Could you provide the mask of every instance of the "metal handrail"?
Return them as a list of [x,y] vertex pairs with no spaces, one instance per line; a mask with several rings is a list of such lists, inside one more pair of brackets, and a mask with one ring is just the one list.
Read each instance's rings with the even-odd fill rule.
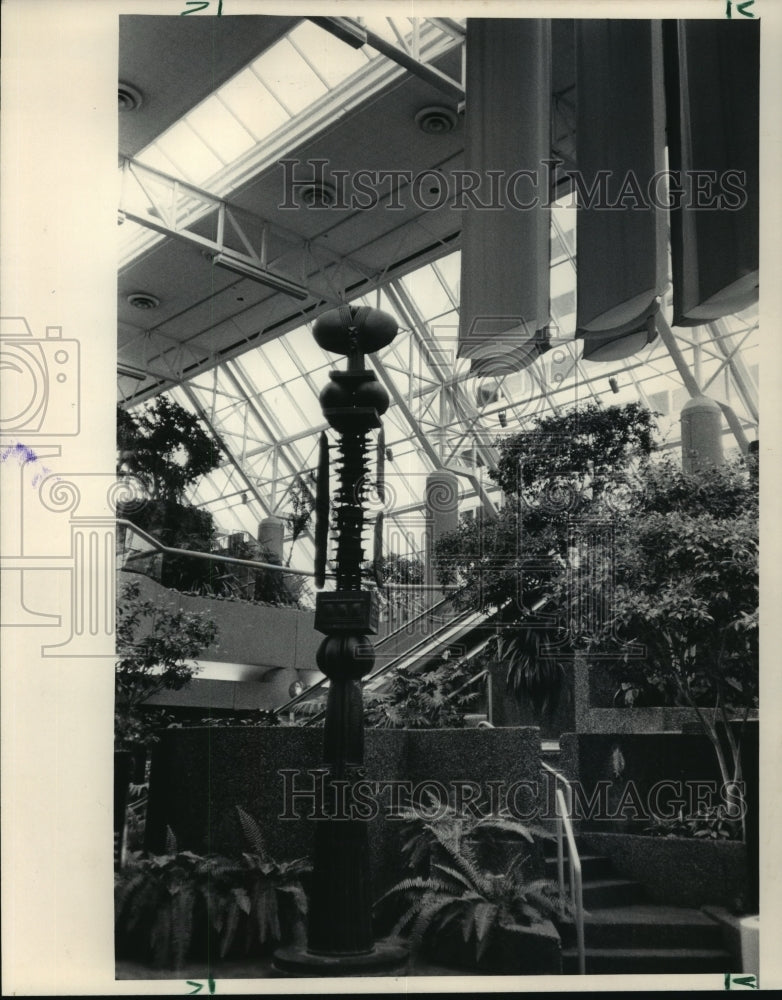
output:
[[[215,554],[167,546],[127,519],[117,517],[116,524],[129,528],[157,551],[167,554],[183,556],[202,559],[214,562],[245,566],[256,569],[273,570],[292,575],[310,577],[314,577],[314,571],[296,569],[274,563],[269,563],[256,560]],[[327,579],[335,579],[334,574],[326,574]]]
[[578,970],[580,975],[585,975],[585,946],[582,868],[571,820],[573,797],[571,784],[562,774],[543,761],[540,766],[554,777],[557,809],[557,866],[560,904],[564,903],[565,893],[563,832],[568,848],[570,897],[575,913],[576,938],[578,955]]
[[[375,646],[376,650],[400,634],[450,601],[448,597],[435,603],[393,631],[382,637]],[[309,700],[312,694],[320,689],[328,686],[329,681],[328,677],[323,677],[302,692],[274,710],[275,714],[282,714],[289,711],[301,702]],[[407,654],[401,653],[400,657]],[[398,662],[395,658],[393,663]],[[415,645],[412,649],[418,648]]]

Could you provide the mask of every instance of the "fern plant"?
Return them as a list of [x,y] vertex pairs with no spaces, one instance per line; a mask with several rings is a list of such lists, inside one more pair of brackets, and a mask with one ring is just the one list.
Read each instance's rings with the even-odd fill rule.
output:
[[166,854],[159,856],[133,855],[124,869],[115,876],[115,931],[118,950],[161,967],[178,968],[200,951],[208,958],[213,949],[222,959],[231,954],[247,955],[281,941],[302,941],[308,904],[300,879],[311,867],[304,858],[280,863],[267,853],[259,825],[253,817],[237,806],[237,814],[249,849],[238,858],[179,851],[172,830],[167,831]]
[[499,833],[512,836],[529,844],[534,843],[533,830],[511,816],[502,814],[475,815],[449,807],[430,820],[413,810],[403,811],[402,817],[411,829],[403,847],[403,855],[409,867],[420,872],[402,880],[379,899],[376,905],[379,912],[402,900],[403,911],[390,932],[392,936],[402,934],[409,936],[410,949],[416,954],[425,944],[435,945],[449,935],[458,932],[465,944],[473,943],[476,964],[484,958],[498,928],[533,925],[549,918],[563,918],[569,914],[561,907],[557,888],[551,880],[527,878],[523,871],[530,857],[522,849],[500,873],[488,870],[481,860],[480,844],[483,838]]
[[553,835],[540,825],[522,823],[506,809],[483,814],[477,807],[457,809],[453,802],[443,803],[430,791],[424,804],[403,808],[394,815],[401,821],[403,838],[401,849],[403,860],[411,871],[421,873],[428,871],[432,861],[445,861],[443,844],[446,840],[457,848],[466,840],[474,846],[479,858],[497,858],[500,842],[517,844],[519,849],[516,853],[526,856],[531,852],[526,845],[534,845],[536,840],[553,839]]

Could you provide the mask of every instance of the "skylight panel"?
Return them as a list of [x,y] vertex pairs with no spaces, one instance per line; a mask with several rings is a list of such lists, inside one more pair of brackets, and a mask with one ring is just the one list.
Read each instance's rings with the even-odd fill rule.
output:
[[304,415],[307,421],[305,425],[311,427],[320,425],[323,420],[323,413],[317,398],[303,377],[298,378],[291,382],[286,384],[286,388],[290,393],[298,408]]
[[310,65],[322,81],[330,88],[339,84],[354,72],[364,67],[370,59],[362,49],[354,49],[310,21],[304,21],[288,35],[289,40]]
[[[198,185],[225,165],[209,148],[187,123],[187,119],[183,119],[157,140],[158,147],[177,168],[180,176]],[[143,160],[143,155],[138,158]]]
[[282,39],[253,63],[254,70],[263,82],[291,114],[297,114],[305,109],[315,100],[328,92],[327,88],[287,39]]
[[[366,28],[395,45],[399,45],[399,40],[397,34],[388,17],[375,15],[362,18]],[[412,34],[411,29],[411,22],[409,18],[395,18],[393,19],[397,29],[407,41]]]
[[274,97],[249,67],[239,74],[221,88],[218,93],[226,105],[252,134],[258,142],[288,121],[290,117],[278,100]]
[[147,148],[135,158],[147,166],[167,174],[176,173],[180,172],[179,168],[173,163],[171,159],[164,155],[159,145],[156,143]]
[[413,300],[423,318],[427,320],[451,311],[452,303],[448,295],[430,265],[426,266],[402,278],[402,283]]
[[235,159],[254,145],[255,141],[252,134],[242,126],[232,112],[214,95],[203,102],[186,116],[189,124],[209,147],[219,154],[222,160],[229,162]]
[[265,364],[270,364],[274,371],[278,381],[287,382],[299,376],[299,372],[279,340],[275,340],[263,345],[259,350]]

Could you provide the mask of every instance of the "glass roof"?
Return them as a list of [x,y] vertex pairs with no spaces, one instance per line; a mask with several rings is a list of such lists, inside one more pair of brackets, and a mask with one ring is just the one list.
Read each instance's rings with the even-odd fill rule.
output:
[[[575,261],[571,255],[553,266],[552,321],[557,331],[555,347],[522,372],[486,380],[470,375],[469,360],[455,358],[460,253],[456,252],[389,285],[377,296],[355,300],[393,313],[401,326],[396,340],[368,360],[393,395],[384,420],[387,462],[386,550],[410,556],[424,550],[423,498],[425,477],[436,467],[425,448],[427,442],[444,465],[473,476],[500,502],[485,469],[498,439],[524,428],[534,416],[569,408],[579,402],[599,399],[606,405],[640,401],[657,411],[664,448],[679,447],[679,411],[689,396],[670,354],[659,338],[632,358],[611,364],[583,361],[580,341],[574,340]],[[286,513],[288,491],[298,475],[306,475],[316,467],[318,435],[327,428],[317,397],[340,360],[317,347],[308,324],[189,381],[188,393],[176,387],[170,395],[190,410],[194,399],[230,449],[231,459],[192,489],[191,501],[210,508],[221,531],[257,533],[258,522],[270,512]],[[756,422],[736,384],[719,341],[740,355],[753,387],[757,387],[758,339],[756,309],[712,325],[677,333],[680,348],[710,396],[733,407],[751,439]],[[572,245],[575,212],[560,205],[553,209],[552,254],[563,243]],[[310,537],[296,544],[291,565],[310,569],[314,555]],[[473,480],[461,477],[461,511],[481,505]],[[725,436],[726,451],[736,444]],[[412,302],[412,311],[405,306],[405,293]]]
[[[338,112],[341,90],[359,80],[364,88],[372,73],[388,67],[388,61],[366,46],[356,50],[306,18],[288,33],[161,134],[135,157],[140,163],[222,197],[234,189],[252,164],[256,169],[263,163],[265,150],[274,148],[274,141],[326,99],[330,113]],[[129,220],[120,233],[120,262],[122,266],[163,237]],[[373,16],[358,19],[390,43],[407,45],[411,35],[413,19]],[[430,56],[455,42],[450,34],[426,20],[421,37],[421,54]],[[146,212],[148,203],[140,194],[139,208]]]
[[[470,360],[457,358],[460,253],[455,251],[354,302],[383,308],[397,318],[400,332],[394,342],[368,360],[393,398],[384,418],[387,480],[386,550],[410,556],[424,550],[424,479],[439,463],[460,473],[462,512],[480,506],[482,490],[500,501],[486,473],[499,438],[524,428],[534,416],[559,411],[590,399],[619,404],[639,400],[658,412],[664,447],[679,447],[679,412],[689,396],[670,352],[660,338],[631,358],[617,363],[583,361],[580,341],[575,340],[576,274],[575,208],[563,201],[552,207],[551,244],[551,324],[554,346],[523,372],[486,380],[470,374]],[[211,510],[222,533],[247,532],[255,538],[259,521],[270,513],[286,514],[290,487],[316,467],[318,436],[326,427],[317,396],[340,360],[316,346],[308,323],[170,389],[171,398],[203,417],[218,433],[228,452],[223,465],[191,489],[190,500]],[[380,57],[347,45],[305,20],[160,136],[137,157],[143,163],[224,196],[253,156],[256,168],[268,153],[270,141],[326,96],[332,97],[331,114],[339,114],[339,88],[372,69]],[[674,333],[682,356],[710,397],[732,406],[748,438],[756,438],[758,349],[757,308],[718,322]],[[392,43],[408,37],[411,19],[368,18],[364,23]],[[161,236],[129,223],[123,235],[124,261]],[[311,570],[313,559],[312,537],[307,533],[293,548],[291,566]],[[429,24],[434,45],[454,42],[452,36]],[[663,303],[663,314],[670,320],[670,296]],[[736,444],[726,431],[726,449]]]

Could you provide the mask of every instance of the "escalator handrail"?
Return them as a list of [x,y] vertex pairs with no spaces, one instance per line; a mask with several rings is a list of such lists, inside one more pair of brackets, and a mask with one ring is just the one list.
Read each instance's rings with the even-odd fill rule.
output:
[[[375,646],[376,650],[397,636],[451,601],[457,595],[453,594],[436,602],[422,612],[382,638]],[[308,700],[312,693],[328,686],[329,681],[328,677],[323,677],[300,694],[294,697],[284,704],[273,710],[276,715],[288,712],[297,705],[304,701]],[[408,652],[414,651],[425,639],[409,649]],[[378,673],[377,671],[366,678],[366,683]],[[402,654],[390,663],[395,663],[407,653]],[[456,616],[449,624],[453,624],[459,616]],[[389,664],[379,670],[387,669]]]
[[[449,622],[443,624],[440,628],[423,638],[416,644],[362,679],[362,689],[374,680],[393,670],[397,669],[401,661],[416,653],[421,647],[436,640],[441,633],[457,626],[464,619],[472,615],[483,615],[484,620],[491,616],[487,613],[477,612],[473,609],[466,609],[460,614],[456,616]],[[321,710],[305,722],[305,726],[313,725],[324,717],[326,710]],[[328,684],[328,679],[324,677],[324,682]],[[314,686],[305,693],[310,693]]]

